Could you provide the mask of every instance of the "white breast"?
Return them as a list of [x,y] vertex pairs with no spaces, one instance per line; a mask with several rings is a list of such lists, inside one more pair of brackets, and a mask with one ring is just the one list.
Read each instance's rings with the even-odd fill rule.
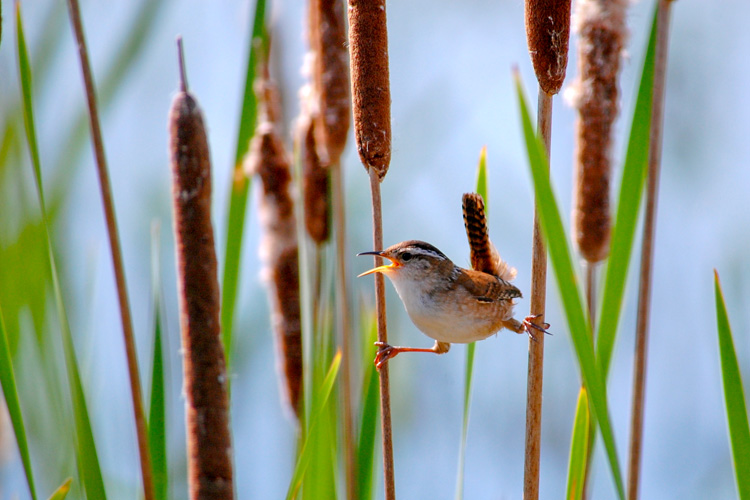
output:
[[487,315],[470,314],[462,308],[460,303],[452,304],[443,304],[439,308],[428,292],[433,284],[417,280],[394,278],[389,276],[404,305],[406,310],[414,324],[426,335],[441,342],[458,343],[467,343],[481,340],[497,332],[501,327],[500,322],[506,314],[498,304],[487,304]]

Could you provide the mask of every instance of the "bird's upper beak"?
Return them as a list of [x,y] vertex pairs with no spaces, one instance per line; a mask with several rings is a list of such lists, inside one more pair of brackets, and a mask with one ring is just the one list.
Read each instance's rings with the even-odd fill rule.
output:
[[392,261],[391,263],[386,265],[382,265],[369,270],[357,276],[360,277],[378,272],[382,273],[394,268],[399,267],[399,264],[386,255],[381,251],[370,251],[368,252],[364,252],[357,254],[357,256],[368,255],[373,255],[382,257]]

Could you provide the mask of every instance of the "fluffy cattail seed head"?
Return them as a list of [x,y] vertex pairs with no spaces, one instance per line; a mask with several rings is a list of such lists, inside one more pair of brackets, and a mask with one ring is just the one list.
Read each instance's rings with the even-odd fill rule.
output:
[[311,239],[318,244],[324,243],[330,236],[329,222],[330,218],[330,198],[329,194],[330,176],[330,170],[323,165],[318,154],[319,150],[316,146],[316,136],[315,132],[316,126],[319,122],[307,117],[300,124],[300,132],[302,147],[302,167],[304,214],[305,227]]
[[256,130],[245,165],[246,173],[260,177],[262,191],[258,201],[262,230],[262,238],[260,252],[264,267],[263,273],[271,307],[271,320],[277,352],[277,364],[281,371],[280,384],[284,395],[295,415],[299,418],[300,402],[302,391],[302,346],[299,293],[298,248],[292,189],[291,165],[283,141],[279,135],[277,125],[269,119],[278,115],[272,111],[278,108],[275,86],[267,79],[256,88],[262,89],[262,120]]
[[573,222],[577,246],[583,257],[589,262],[597,262],[605,258],[609,252],[610,232],[610,190],[612,134],[614,123],[618,113],[618,81],[621,59],[626,37],[625,16],[626,1],[622,0],[583,0],[577,3],[576,27],[579,34],[578,51],[579,76],[570,93],[577,109],[574,195]]
[[318,99],[318,109],[315,115],[315,131],[319,154],[324,163],[331,165],[337,165],[346,143],[350,122],[351,107],[349,73],[349,60],[343,0],[310,0],[310,45],[314,55],[312,72],[314,88]]

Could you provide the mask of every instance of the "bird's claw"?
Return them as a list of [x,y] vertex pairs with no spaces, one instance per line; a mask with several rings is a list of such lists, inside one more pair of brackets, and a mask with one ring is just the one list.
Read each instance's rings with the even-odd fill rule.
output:
[[399,351],[395,350],[394,347],[387,343],[383,342],[375,342],[374,345],[378,346],[378,350],[374,362],[375,365],[378,370],[390,359],[396,356]]
[[549,335],[552,334],[547,330],[550,328],[550,324],[546,323],[542,323],[541,325],[535,323],[534,321],[543,315],[540,314],[524,317],[523,324],[529,336],[532,340],[536,341],[538,340],[532,331],[537,330]]

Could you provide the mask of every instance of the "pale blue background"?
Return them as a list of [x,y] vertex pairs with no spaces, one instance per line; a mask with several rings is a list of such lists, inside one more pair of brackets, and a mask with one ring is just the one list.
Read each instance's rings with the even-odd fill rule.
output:
[[[735,340],[747,387],[750,368],[747,302],[750,295],[750,214],[748,62],[748,2],[674,2],[670,43],[662,178],[658,211],[641,498],[731,498],[736,496],[725,421],[714,319],[712,268],[721,273],[735,332]],[[536,86],[526,49],[522,1],[388,1],[394,159],[383,186],[385,243],[415,238],[432,242],[462,266],[469,262],[460,208],[460,194],[473,189],[479,148],[487,144],[490,173],[490,224],[492,237],[506,259],[518,268],[517,286],[529,294],[532,198],[510,69],[518,65],[528,94],[535,103]],[[141,363],[146,374],[150,356],[150,304],[149,247],[151,222],[160,220],[170,359],[170,447],[176,499],[184,497],[184,440],[167,154],[166,116],[177,82],[174,36],[184,36],[190,86],[204,108],[213,160],[217,240],[223,249],[226,197],[235,144],[252,2],[166,2],[155,31],[112,106],[102,113],[103,127],[118,214]],[[137,455],[110,261],[93,164],[87,148],[57,240],[73,286],[68,295],[104,470],[112,498],[134,498],[137,473]],[[257,209],[254,198],[250,205],[236,333],[237,348],[233,374],[233,420],[238,498],[282,498],[293,466],[294,431],[279,402],[265,295],[259,276]],[[464,346],[457,346],[447,356],[405,355],[391,363],[397,492],[400,498],[443,499],[453,497],[462,407]],[[520,498],[522,494],[527,351],[527,339],[505,332],[478,344],[466,473],[466,499]],[[561,498],[564,493],[569,440],[580,379],[554,285],[550,278],[548,319],[555,334],[546,341],[541,474],[541,498]],[[43,163],[49,167],[65,136],[62,132],[83,103],[79,72],[66,19],[51,81],[38,87],[37,118]],[[304,50],[303,2],[281,1],[271,8],[287,124],[296,114]],[[369,184],[350,142],[344,157],[348,201],[350,269],[356,295],[372,301],[371,278],[353,279],[372,263],[353,254],[370,249]],[[625,471],[631,390],[635,289],[631,280],[609,385],[612,417],[621,461]],[[100,75],[119,43],[138,2],[82,2],[94,70]],[[632,32],[622,73],[622,115],[616,127],[614,180],[619,179],[624,137],[627,130],[653,2],[641,2],[630,9],[627,20]],[[570,207],[573,111],[559,98],[554,99],[552,178],[561,204]],[[3,93],[17,92],[12,2],[4,2],[0,76]],[[409,322],[391,286],[387,284],[391,339],[396,343],[427,346],[431,343]],[[613,498],[614,491],[603,453],[598,449],[593,470],[593,498]],[[12,447],[0,498],[25,497],[20,469]],[[33,49],[44,14],[53,2],[23,2],[28,38]],[[568,82],[576,72],[575,50],[571,51]],[[519,316],[528,309],[528,300],[520,301]]]

